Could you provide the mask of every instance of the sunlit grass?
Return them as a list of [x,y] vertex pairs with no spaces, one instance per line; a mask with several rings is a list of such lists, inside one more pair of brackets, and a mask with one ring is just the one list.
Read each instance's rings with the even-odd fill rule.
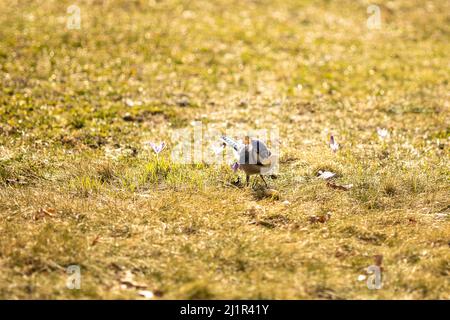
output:
[[[66,29],[67,8],[72,1],[40,1],[0,2],[0,267],[0,298],[139,298],[137,288],[122,288],[120,279],[127,270],[160,299],[229,299],[449,299],[449,291],[449,119],[449,4],[444,1],[379,1],[382,20],[381,30],[367,30],[367,1],[317,1],[289,0],[259,1],[78,1],[81,11],[81,30]],[[278,129],[280,137],[280,171],[277,179],[268,179],[269,187],[279,192],[279,197],[265,197],[260,179],[253,177],[249,189],[239,185],[229,163],[181,163],[171,156],[178,143],[192,139],[193,121],[201,121],[205,135],[210,128],[219,128],[212,142],[229,130]],[[374,255],[383,255],[383,289],[371,290],[358,278],[374,260]],[[82,290],[68,290],[66,266],[81,265]],[[333,184],[354,186],[346,191],[334,189],[317,177],[319,169],[336,173]],[[166,141],[168,147],[156,155],[146,143]],[[335,154],[327,145],[332,133],[341,147]],[[379,137],[377,129],[386,128],[389,137]],[[328,220],[319,223],[313,218],[329,216]],[[210,152],[204,136],[203,154]]]

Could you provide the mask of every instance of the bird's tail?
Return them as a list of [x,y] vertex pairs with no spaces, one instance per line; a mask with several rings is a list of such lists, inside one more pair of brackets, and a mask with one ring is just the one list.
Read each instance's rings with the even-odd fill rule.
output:
[[232,147],[235,151],[239,151],[242,147],[242,143],[238,142],[231,138],[226,136],[221,136],[220,140],[227,145]]

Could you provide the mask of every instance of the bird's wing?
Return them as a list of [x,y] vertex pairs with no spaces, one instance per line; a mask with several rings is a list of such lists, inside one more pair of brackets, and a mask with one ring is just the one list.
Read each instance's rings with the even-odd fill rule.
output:
[[255,139],[253,140],[252,141],[252,146],[253,152],[256,152],[257,157],[259,161],[261,161],[267,159],[271,154],[266,144],[260,140]]

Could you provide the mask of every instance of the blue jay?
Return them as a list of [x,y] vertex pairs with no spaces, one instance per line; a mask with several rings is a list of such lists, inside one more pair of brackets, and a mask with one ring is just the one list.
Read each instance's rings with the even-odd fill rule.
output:
[[[267,184],[263,176],[269,174],[276,162],[276,156],[271,154],[265,143],[257,139],[252,139],[248,136],[245,136],[243,144],[235,141],[228,137],[222,135],[221,139],[224,145],[228,145],[234,149],[236,153],[238,167],[246,173],[246,184],[248,187],[250,176],[257,174],[261,177],[267,188]],[[276,178],[275,174],[270,177]]]

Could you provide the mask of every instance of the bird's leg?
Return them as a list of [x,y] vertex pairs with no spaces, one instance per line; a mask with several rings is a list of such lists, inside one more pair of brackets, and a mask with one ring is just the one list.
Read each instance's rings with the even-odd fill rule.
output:
[[264,183],[266,187],[268,187],[267,183],[264,178],[263,175],[260,175],[260,176]]
[[249,184],[249,180],[250,176],[248,175],[246,175],[246,184],[247,188]]

